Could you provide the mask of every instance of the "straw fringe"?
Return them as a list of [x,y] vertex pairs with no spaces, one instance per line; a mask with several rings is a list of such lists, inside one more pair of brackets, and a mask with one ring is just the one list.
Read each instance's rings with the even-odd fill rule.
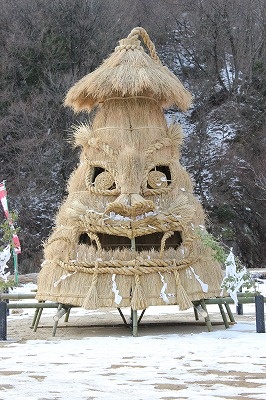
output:
[[174,273],[176,284],[176,288],[177,304],[179,304],[180,311],[181,310],[185,310],[191,308],[193,305],[186,291],[182,285],[179,273],[178,271],[174,271]]
[[[97,309],[99,305],[98,298],[99,300],[98,292],[97,292],[98,272],[95,272],[93,276],[90,288],[86,297],[84,300],[83,304],[83,308],[88,309]],[[96,269],[97,267],[97,262],[96,264]]]
[[181,144],[182,146],[184,136],[182,128],[179,124],[175,123],[173,123],[169,126],[167,134],[168,132],[168,134],[175,143],[177,147],[181,147]]
[[134,310],[143,310],[147,308],[148,306],[147,300],[145,294],[145,293],[140,283],[140,277],[137,273],[135,276],[135,285],[131,302],[131,308]]
[[82,146],[83,147],[87,145],[88,141],[90,138],[92,131],[91,127],[87,124],[86,124],[83,123],[78,126],[74,127],[73,132],[74,130],[74,145],[78,147],[78,146]]

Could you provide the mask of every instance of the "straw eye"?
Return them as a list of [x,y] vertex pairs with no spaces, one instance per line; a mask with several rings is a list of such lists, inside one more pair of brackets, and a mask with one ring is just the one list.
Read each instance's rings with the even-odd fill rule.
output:
[[104,171],[100,173],[95,177],[94,184],[95,189],[100,190],[111,190],[116,188],[115,182],[113,177],[111,173],[107,171],[104,170]]
[[168,166],[156,166],[154,169],[149,172],[147,182],[147,188],[150,189],[161,189],[167,187],[171,182],[171,175],[170,170]]
[[114,174],[110,172],[104,168],[99,166],[91,166],[91,168],[90,169],[85,177],[85,184],[87,188],[91,191],[95,193],[100,193],[104,195],[113,195],[118,194],[118,190],[115,183]]
[[167,180],[166,175],[159,171],[151,171],[150,173],[149,171],[148,179],[147,184],[148,182],[148,188],[157,189],[168,186],[167,185]]

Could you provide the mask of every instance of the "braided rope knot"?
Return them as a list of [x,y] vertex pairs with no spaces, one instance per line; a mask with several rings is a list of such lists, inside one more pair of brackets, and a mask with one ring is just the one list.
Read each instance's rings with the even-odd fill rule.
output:
[[116,53],[117,51],[128,50],[133,50],[135,49],[143,51],[144,50],[141,44],[140,40],[137,39],[137,37],[135,37],[128,39],[130,38],[123,39],[119,41],[119,47],[118,45],[115,49]]
[[151,58],[159,64],[162,65],[162,64],[156,52],[155,45],[154,45],[145,29],[141,27],[135,27],[130,33],[127,38],[123,39],[119,41],[119,46],[115,47],[115,51],[132,50],[136,49],[139,50],[144,51],[143,46],[142,48],[140,40],[138,40],[138,37],[141,37],[144,43],[149,51]]

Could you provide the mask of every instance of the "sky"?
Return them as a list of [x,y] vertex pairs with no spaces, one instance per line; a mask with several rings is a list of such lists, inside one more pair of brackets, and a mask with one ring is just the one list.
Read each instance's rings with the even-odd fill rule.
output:
[[[106,315],[103,310],[89,312],[74,308],[73,314],[71,335],[67,337],[62,328],[58,327],[55,338],[46,328],[46,338],[40,333],[45,331],[40,327],[31,340],[9,337],[7,341],[0,343],[0,400],[22,400],[26,399],[39,400],[91,400],[95,399],[112,400],[123,400],[129,398],[135,400],[147,400],[202,399],[206,400],[233,399],[266,399],[266,360],[265,333],[257,333],[256,329],[254,304],[244,304],[244,316],[235,315],[236,306],[231,307],[238,322],[227,329],[222,325],[215,326],[213,332],[208,332],[205,325],[196,328],[194,323],[172,327],[167,329],[163,326],[155,329],[150,326],[140,327],[138,337],[131,336],[131,332],[125,328],[111,326],[105,331],[90,327],[78,332],[75,338],[78,327],[73,327],[76,317],[80,321],[89,315],[96,320]],[[146,312],[148,319],[167,320],[176,310],[177,306],[150,307]],[[29,329],[34,310],[26,309],[20,315],[12,314],[8,317],[8,324],[15,324],[25,330]],[[45,310],[42,322],[44,326],[55,310]],[[263,280],[259,287],[261,293],[266,295],[266,285]],[[18,290],[28,293],[32,285],[25,285]],[[211,318],[216,306],[210,306],[209,311]],[[188,315],[189,312],[180,312],[180,318]],[[20,333],[21,337],[28,335],[25,331]]]

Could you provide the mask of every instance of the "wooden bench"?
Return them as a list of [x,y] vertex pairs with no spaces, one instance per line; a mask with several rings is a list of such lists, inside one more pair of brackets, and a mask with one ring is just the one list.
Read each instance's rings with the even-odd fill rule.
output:
[[[6,310],[20,308],[35,308],[35,311],[31,327],[36,333],[43,309],[48,308],[56,308],[57,311],[53,318],[54,320],[52,336],[55,336],[59,321],[65,315],[65,322],[68,322],[71,309],[77,306],[68,305],[60,303],[40,301],[27,303],[23,302],[13,302],[13,300],[18,300],[35,299],[35,293],[23,294],[19,294],[0,293],[0,303],[5,303]],[[221,297],[217,298],[212,298],[193,301],[194,313],[197,322],[200,314],[203,317],[209,333],[213,328],[207,306],[217,304],[222,318],[223,323],[226,329],[231,325],[235,323],[235,319],[229,305],[234,303],[231,297]],[[260,295],[246,295],[242,293],[238,293],[238,300],[239,304],[252,303],[256,303],[256,320],[257,332],[265,332],[264,307],[265,298]],[[121,309],[117,308],[124,324],[132,329],[132,336],[138,336],[138,328],[146,310],[142,310],[140,316],[138,316],[138,310],[131,310],[130,321],[127,321]],[[7,340],[2,338],[4,335],[1,331],[6,330],[6,311],[4,317],[3,310],[0,312],[0,340]],[[12,300],[8,304],[4,302],[7,300]]]

